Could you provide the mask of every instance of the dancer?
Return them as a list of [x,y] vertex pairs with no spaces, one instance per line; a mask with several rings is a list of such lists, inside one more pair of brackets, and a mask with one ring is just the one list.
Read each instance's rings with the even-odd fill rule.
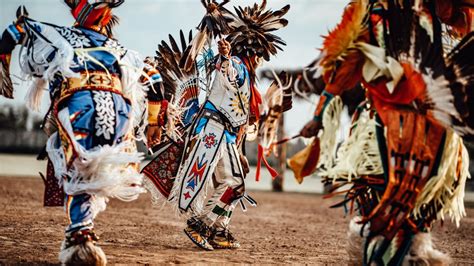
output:
[[[270,33],[286,26],[288,22],[282,18],[289,9],[289,5],[277,11],[266,10],[266,0],[260,5],[236,9],[237,14],[233,14],[223,7],[228,1],[219,4],[214,1],[202,1],[208,12],[200,24],[198,32],[184,52],[178,50],[176,45],[172,45],[175,56],[180,59],[182,70],[187,73],[202,63],[196,61],[197,56],[210,49],[204,49],[215,38],[221,38],[218,42],[219,55],[205,63],[206,69],[200,79],[209,81],[215,72],[213,83],[209,83],[206,99],[192,121],[185,136],[182,149],[184,153],[177,168],[172,165],[162,172],[167,178],[160,176],[160,167],[156,162],[165,161],[176,153],[170,148],[165,148],[149,166],[145,167],[144,172],[153,183],[150,191],[158,191],[175,204],[181,212],[191,217],[187,222],[186,235],[197,245],[206,250],[229,248],[239,248],[240,244],[229,231],[229,225],[232,213],[238,202],[245,198],[255,206],[255,201],[246,195],[244,179],[248,171],[248,163],[243,150],[248,127],[259,119],[262,99],[256,88],[256,70],[263,60],[269,60],[271,55],[275,55],[284,43],[280,38]],[[166,46],[163,42],[158,54],[158,61],[162,61]]]
[[94,220],[98,213],[105,210],[109,197],[127,201],[135,200],[142,191],[142,176],[138,172],[138,164],[144,156],[136,151],[135,140],[144,138],[144,129],[146,125],[147,93],[150,104],[148,111],[150,120],[149,132],[156,131],[156,123],[163,97],[160,88],[160,74],[150,66],[144,64],[136,52],[123,48],[113,37],[112,28],[119,21],[112,13],[113,9],[121,5],[123,0],[104,1],[64,0],[76,20],[74,27],[64,27],[36,21],[30,18],[24,7],[18,9],[16,21],[5,30],[0,43],[1,73],[0,93],[8,98],[13,98],[13,88],[9,75],[9,64],[11,53],[16,45],[21,45],[20,58],[22,73],[34,83],[28,94],[28,104],[34,109],[38,110],[43,91],[49,91],[51,106],[43,126],[49,137],[46,147],[48,162],[45,205],[52,206],[64,204],[69,223],[65,231],[65,239],[62,244],[59,258],[62,264],[106,264],[106,258],[101,248],[96,245],[98,238],[94,231]]
[[[468,176],[469,159],[461,137],[470,139],[473,135],[472,94],[474,75],[473,69],[474,43],[472,31],[472,3],[465,1],[357,0],[350,3],[346,8],[340,24],[325,38],[321,56],[317,63],[326,84],[313,119],[301,130],[301,135],[315,138],[320,130],[320,174],[337,188],[347,184],[352,184],[343,202],[337,206],[349,204],[350,209],[356,208],[359,214],[351,221],[349,235],[349,254],[353,263],[366,265],[445,264],[449,262],[448,256],[434,249],[429,232],[434,222],[448,216],[458,225],[465,213],[463,199],[465,183]],[[354,116],[350,135],[335,154],[336,142],[335,138],[341,106],[339,96],[343,91],[356,87],[361,82],[366,90],[366,101],[359,107]],[[456,47],[444,47],[449,53],[443,51],[443,35],[465,36]]]

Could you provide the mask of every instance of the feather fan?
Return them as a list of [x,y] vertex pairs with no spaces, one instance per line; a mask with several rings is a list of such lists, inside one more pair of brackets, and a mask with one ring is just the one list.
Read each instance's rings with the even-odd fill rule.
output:
[[198,71],[196,67],[186,70],[180,68],[179,63],[185,53],[182,52],[187,49],[192,41],[192,30],[188,33],[188,40],[181,29],[179,36],[179,42],[171,35],[169,35],[169,43],[162,41],[158,46],[155,59],[157,67],[161,74],[165,90],[165,98],[179,108],[186,109],[182,113],[182,117],[181,118],[184,124],[190,122],[198,106],[198,98],[200,90],[200,83]]
[[231,0],[225,0],[220,3],[214,0],[201,0],[201,2],[206,9],[206,13],[198,26],[198,32],[192,41],[191,45],[184,51],[184,55],[179,64],[180,67],[186,70],[191,69],[198,55],[204,47],[207,41],[230,33],[232,29],[230,25],[234,20],[234,17],[232,13],[223,6]]

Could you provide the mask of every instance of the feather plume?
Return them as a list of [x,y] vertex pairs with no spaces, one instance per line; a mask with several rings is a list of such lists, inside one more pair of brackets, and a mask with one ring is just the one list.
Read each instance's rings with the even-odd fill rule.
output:
[[446,77],[450,82],[450,86],[451,92],[454,97],[454,105],[461,118],[453,121],[455,130],[461,135],[470,140],[474,139],[474,67],[472,63],[474,59],[474,32],[471,32],[456,46],[446,58]]
[[271,33],[288,25],[288,21],[282,17],[289,11],[291,5],[287,5],[276,11],[266,10],[266,0],[263,0],[261,5],[256,4],[248,7],[234,7],[236,15],[236,19],[232,25],[234,29],[226,38],[231,44],[231,54],[240,57],[245,57],[250,58],[254,56],[262,57],[268,62],[271,55],[277,54],[278,50],[282,50],[282,46],[287,44],[279,37]]
[[212,39],[226,35],[230,33],[232,29],[231,25],[234,21],[234,17],[232,13],[224,7],[230,0],[225,0],[220,3],[214,0],[200,0],[206,10],[206,14],[198,25],[198,32],[191,44],[184,53],[182,59],[179,64],[179,66],[187,71],[191,69],[198,55],[202,50],[207,42]]
[[105,27],[105,30],[106,34],[109,38],[113,38],[114,36],[114,34],[113,29],[118,25],[120,21],[118,17],[116,15],[112,15],[112,16],[109,22]]
[[[331,77],[337,68],[339,64],[350,56],[354,56],[355,53],[359,53],[355,48],[357,42],[367,34],[367,24],[365,21],[368,6],[366,0],[357,0],[352,2],[345,8],[342,20],[325,38],[323,43],[322,54],[323,56],[319,62],[319,65],[323,67],[323,73],[326,83],[331,83]],[[360,54],[356,54],[355,56],[360,56]]]
[[0,55],[0,95],[2,95],[7,98],[13,99],[13,85],[10,77],[9,64],[9,59],[10,55]]
[[200,82],[197,68],[193,67],[187,70],[180,67],[179,63],[192,43],[192,32],[190,30],[187,41],[182,29],[179,35],[179,44],[173,36],[169,34],[169,43],[162,41],[158,46],[155,59],[156,67],[160,72],[162,77],[165,90],[165,97],[170,103],[169,108],[174,114],[170,116],[176,117],[174,123],[167,123],[175,125],[173,131],[180,131],[182,126],[191,120],[192,111],[187,112],[189,108],[195,108],[198,103],[198,98],[200,89],[199,84]]
[[[289,77],[289,85],[294,98],[307,101],[310,103],[314,103],[310,96],[315,95],[321,95],[326,86],[322,77],[319,73],[320,68],[316,66],[318,59],[316,59],[306,67],[292,70],[285,70],[285,71]],[[349,115],[352,115],[360,104],[365,100],[365,90],[358,84],[351,89],[346,90],[342,93],[341,98],[344,104],[348,107]],[[272,70],[265,69],[261,71],[261,77],[270,80],[274,80],[274,75]]]

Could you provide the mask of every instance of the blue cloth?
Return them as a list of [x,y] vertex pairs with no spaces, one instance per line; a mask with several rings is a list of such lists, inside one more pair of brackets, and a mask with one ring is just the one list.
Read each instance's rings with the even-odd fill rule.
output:
[[232,56],[231,60],[230,60],[234,69],[237,71],[237,83],[239,87],[243,86],[244,82],[247,80],[248,83],[250,83],[249,73],[248,72],[247,68],[241,59],[235,56]]
[[[111,92],[103,92],[112,96],[112,104],[108,105],[106,104],[107,108],[113,108],[114,115],[114,130],[109,139],[106,139],[103,135],[97,136],[96,124],[98,123],[97,104],[94,100],[94,92],[89,90],[82,90],[74,93],[61,104],[62,107],[67,107],[69,111],[70,119],[76,141],[88,151],[99,146],[108,145],[113,145],[121,142],[127,133],[128,129],[129,118],[131,111],[130,103],[119,94]],[[66,233],[69,233],[93,227],[93,213],[91,209],[91,200],[93,196],[86,194],[72,196],[70,195],[66,196],[66,207],[70,224],[66,229]],[[106,51],[92,51],[87,53],[101,64],[96,63],[91,60],[85,62],[85,64],[79,64],[71,70],[75,72],[88,71],[100,71],[105,72],[104,66],[110,74],[114,74],[121,75],[119,66],[116,58],[110,53]],[[99,47],[108,39],[105,36],[90,30],[79,28],[90,39],[94,46]],[[60,88],[63,78],[59,76],[55,80],[50,83],[51,93]],[[77,55],[74,60],[79,63]]]
[[76,139],[81,146],[88,150],[100,145],[112,145],[121,142],[127,132],[129,115],[132,107],[124,100],[122,96],[111,92],[106,92],[112,94],[115,111],[115,122],[114,133],[109,140],[96,136],[96,111],[93,99],[93,92],[89,91],[80,91],[73,94],[67,101],[71,122]]
[[86,229],[93,229],[93,213],[91,209],[91,196],[87,194],[81,194],[74,196],[66,196],[66,205],[68,216],[70,223],[66,229],[66,233],[70,233]]

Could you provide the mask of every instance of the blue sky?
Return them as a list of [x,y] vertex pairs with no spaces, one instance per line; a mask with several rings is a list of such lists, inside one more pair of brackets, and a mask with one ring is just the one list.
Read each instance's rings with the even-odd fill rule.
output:
[[[176,35],[180,28],[186,31],[195,28],[204,14],[204,10],[199,0],[126,0],[124,4],[114,12],[121,18],[121,24],[116,28],[117,38],[127,48],[139,51],[143,55],[153,55],[157,45],[162,39],[166,39],[169,33]],[[264,67],[282,68],[295,68],[303,66],[312,61],[318,54],[317,48],[321,45],[322,40],[321,35],[325,34],[336,25],[348,0],[268,0],[268,6],[276,10],[287,4],[292,5],[286,17],[289,21],[289,25],[278,33],[287,43],[285,50],[272,59],[270,63],[266,63]],[[32,18],[60,25],[71,25],[73,20],[66,5],[60,0],[1,0],[2,4],[0,11],[0,26],[3,30],[14,19],[16,8],[20,5],[26,6]],[[289,134],[297,132],[307,120],[311,119],[314,106],[303,103],[297,103],[287,118],[287,130]],[[19,81],[15,93],[15,103],[23,102],[26,85]],[[253,4],[255,1],[241,0],[232,0],[228,5],[244,5]],[[18,73],[18,62],[13,58],[12,67],[12,73]],[[2,98],[0,104],[4,104],[8,102]]]

